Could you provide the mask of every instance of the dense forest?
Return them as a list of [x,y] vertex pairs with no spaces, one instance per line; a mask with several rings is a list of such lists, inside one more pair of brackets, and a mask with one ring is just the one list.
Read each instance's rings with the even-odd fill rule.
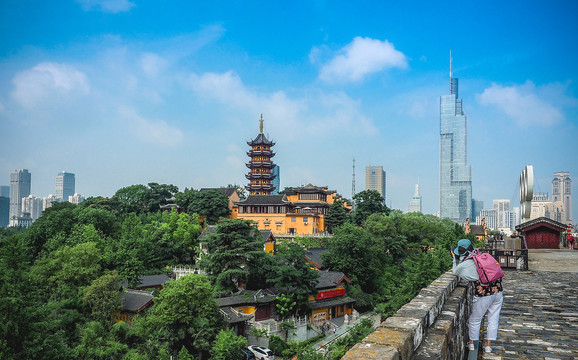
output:
[[[307,296],[316,290],[317,274],[306,262],[304,244],[311,245],[311,238],[288,243],[279,243],[274,256],[265,253],[257,230],[246,221],[223,219],[229,214],[228,199],[217,191],[200,192],[189,188],[180,193],[175,186],[151,183],[123,188],[110,198],[93,197],[78,205],[59,203],[48,209],[27,229],[0,229],[0,359],[237,359],[248,341],[228,328],[213,298],[230,294],[242,283],[249,289],[280,287],[291,289],[291,293],[279,297],[280,302],[290,299],[285,315],[308,313]],[[327,220],[334,235],[317,243],[328,249],[323,256],[325,268],[344,272],[352,281],[346,293],[356,299],[357,311],[377,310],[384,318],[392,314],[450,266],[451,257],[447,249],[464,235],[462,228],[452,221],[418,213],[403,214],[399,211],[390,211],[374,193],[363,192],[358,198],[356,211],[349,215],[342,207],[332,206]],[[187,275],[176,281],[170,281],[154,294],[154,306],[136,316],[132,323],[114,321],[113,317],[122,307],[119,296],[121,283],[136,284],[140,275],[171,274],[170,267],[179,265],[202,267],[208,275]],[[369,330],[366,323],[322,357],[336,360]],[[303,359],[321,357],[302,344],[286,343],[276,346],[287,355],[297,354]],[[208,253],[200,257],[199,237],[203,225],[198,219],[203,219],[205,225],[218,223],[216,231],[203,240]],[[184,212],[160,211],[160,206],[167,204],[172,198]]]

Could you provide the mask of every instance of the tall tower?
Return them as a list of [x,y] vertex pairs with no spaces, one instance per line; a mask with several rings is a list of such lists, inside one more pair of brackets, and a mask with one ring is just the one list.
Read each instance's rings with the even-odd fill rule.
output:
[[68,196],[74,196],[75,192],[75,174],[63,171],[58,173],[56,177],[55,184],[56,184],[55,189],[55,196],[61,200],[59,201],[68,201]]
[[458,98],[458,79],[452,77],[452,60],[450,51],[450,94],[442,95],[440,101],[440,218],[449,218],[463,225],[472,212],[472,177],[471,166],[467,164],[467,118],[462,109],[462,100]]
[[382,166],[366,166],[365,187],[366,190],[374,190],[378,191],[383,198],[383,203],[385,206],[386,190],[386,174]]
[[566,224],[572,224],[572,182],[569,172],[556,172],[552,181],[552,202],[561,201],[564,207],[566,218],[562,220]]
[[276,144],[268,139],[263,133],[263,117],[261,113],[260,124],[260,133],[256,138],[246,143],[252,148],[246,153],[251,159],[246,166],[250,169],[249,173],[245,175],[250,182],[246,187],[250,194],[251,195],[269,195],[276,187],[270,183],[274,176],[271,170],[275,165],[270,159],[276,154],[270,149]]
[[29,173],[27,169],[20,169],[18,170],[14,170],[10,175],[10,207],[9,216],[11,220],[14,217],[18,217],[22,212],[22,198],[29,196],[31,191],[31,173]]
[[419,184],[415,184],[415,192],[408,206],[408,210],[407,211],[408,213],[413,212],[422,212],[422,198],[419,192]]

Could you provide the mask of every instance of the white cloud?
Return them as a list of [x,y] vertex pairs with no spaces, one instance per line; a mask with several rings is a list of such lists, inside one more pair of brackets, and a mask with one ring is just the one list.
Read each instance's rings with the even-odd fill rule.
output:
[[15,88],[12,94],[13,98],[21,105],[27,107],[35,107],[38,103],[51,98],[73,95],[79,93],[88,93],[90,89],[88,80],[85,74],[69,65],[56,63],[45,62],[37,65],[31,69],[20,72],[15,75],[13,79],[13,83]]
[[182,131],[172,126],[161,120],[155,121],[148,120],[140,116],[133,108],[121,107],[119,111],[121,117],[126,123],[129,129],[129,131],[142,141],[168,147],[178,146],[182,141],[184,137]]
[[564,120],[564,116],[559,108],[549,99],[552,87],[548,86],[541,88],[537,88],[531,81],[527,81],[524,85],[502,86],[495,84],[483,91],[483,93],[477,96],[480,104],[495,106],[513,120],[520,127],[540,126],[547,127],[559,123]]
[[193,74],[190,78],[190,83],[195,91],[202,97],[212,98],[229,107],[236,113],[240,110],[256,115],[263,113],[268,125],[272,132],[281,133],[288,137],[306,137],[310,135],[314,137],[320,134],[338,133],[343,132],[350,134],[373,134],[378,133],[372,120],[361,112],[361,104],[342,93],[332,93],[328,94],[318,91],[305,92],[301,98],[290,98],[283,91],[261,94],[246,87],[239,76],[231,71],[219,74],[215,73],[207,73],[200,75]]
[[141,68],[146,75],[150,77],[156,77],[160,74],[166,69],[167,65],[167,61],[162,57],[156,54],[147,52],[142,55],[140,60],[140,64]]
[[[368,75],[389,68],[407,68],[407,57],[401,52],[395,49],[393,45],[386,40],[384,41],[369,38],[355,37],[353,41],[338,51],[338,55],[331,60],[321,68],[319,78],[324,81],[329,82],[356,82],[362,80]],[[317,58],[317,52],[310,56],[314,56],[311,58]]]
[[95,7],[100,9],[101,11],[111,13],[115,13],[124,12],[128,11],[136,5],[132,2],[127,0],[77,0],[82,6],[85,11],[88,11]]

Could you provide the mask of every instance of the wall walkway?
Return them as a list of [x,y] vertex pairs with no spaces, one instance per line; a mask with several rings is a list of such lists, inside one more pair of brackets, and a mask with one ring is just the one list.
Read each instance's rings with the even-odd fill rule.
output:
[[[498,338],[492,345],[493,354],[479,354],[478,360],[512,360],[524,359],[555,360],[578,359],[578,251],[561,250],[542,252],[533,250],[530,254],[530,271],[506,270],[503,281],[504,291],[504,304],[502,308]],[[472,289],[449,272],[436,280],[409,303],[405,305],[393,316],[385,320],[375,331],[354,347],[344,356],[344,360],[362,359],[409,360],[442,359],[466,359],[467,323],[471,307]],[[485,331],[483,323],[480,341],[484,341]]]

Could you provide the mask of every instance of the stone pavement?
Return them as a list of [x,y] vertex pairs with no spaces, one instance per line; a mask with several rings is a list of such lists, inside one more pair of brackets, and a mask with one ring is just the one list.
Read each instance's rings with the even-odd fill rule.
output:
[[[504,360],[517,359],[542,359],[546,360],[561,359],[578,359],[578,251],[560,250],[530,250],[529,258],[530,271],[507,270],[503,279],[504,293],[504,302],[501,314],[498,338],[492,345],[493,354],[480,354],[479,359],[500,359]],[[485,323],[483,327],[482,340],[485,333]]]

